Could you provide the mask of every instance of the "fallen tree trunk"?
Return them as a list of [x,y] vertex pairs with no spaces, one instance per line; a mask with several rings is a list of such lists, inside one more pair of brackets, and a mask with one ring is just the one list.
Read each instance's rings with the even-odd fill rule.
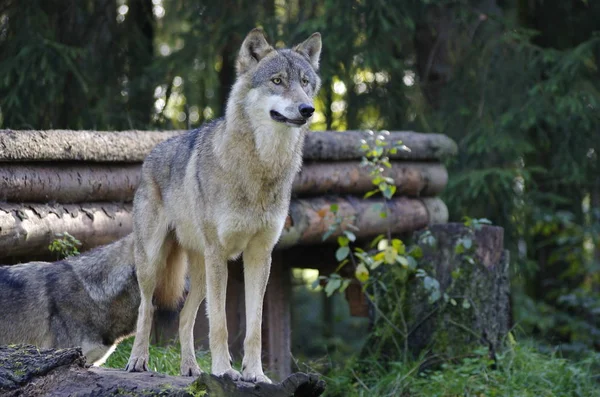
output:
[[[361,195],[375,188],[367,168],[361,167],[358,161],[344,161],[342,162],[315,162],[305,163],[294,181],[293,192],[297,195],[317,195],[331,193]],[[448,175],[445,167],[438,163],[391,162],[391,169],[385,169],[384,176],[393,178],[397,187],[396,195],[419,196],[433,196],[442,192],[447,183]]]
[[115,201],[126,202],[131,201],[140,180],[141,164],[116,164],[112,165],[75,163],[61,164],[52,163],[24,164],[9,163],[0,165],[0,201],[45,203],[53,201],[65,204],[72,203],[102,201]]
[[0,203],[0,256],[4,257],[39,254],[48,252],[48,245],[54,240],[57,233],[68,232],[83,243],[83,250],[100,245],[106,244],[131,232],[132,227],[131,210],[131,204],[120,205],[107,203],[89,203],[80,205],[58,204],[51,205],[35,204],[19,204]]
[[[0,161],[82,161],[105,162],[141,162],[155,145],[169,138],[180,134],[185,131],[121,131],[117,132],[60,130],[30,131],[0,130]],[[369,133],[362,131],[347,131],[343,132],[325,131],[307,133],[303,156],[307,160],[351,160],[360,159],[364,154],[360,150],[361,142]],[[410,152],[401,151],[389,157],[393,159],[436,160],[456,153],[457,149],[456,144],[443,134],[407,132],[393,132],[385,139],[391,144],[401,139],[405,145],[410,148]]]
[[151,395],[189,397],[201,395],[207,397],[287,397],[291,396],[304,397],[318,397],[325,389],[325,383],[316,376],[300,373],[293,374],[279,384],[255,384],[218,377],[204,373],[195,379],[191,377],[170,376],[151,372],[135,373],[128,373],[122,370],[99,368],[86,369],[84,359],[79,348],[58,349],[39,349],[33,346],[0,346],[0,394],[7,397],[26,396],[34,397],[39,396],[116,396],[120,395],[135,396],[147,396]]
[[[41,163],[26,164],[10,163],[0,164],[0,201],[46,203],[52,201],[65,204],[72,203],[110,201],[131,202],[140,180],[141,164],[121,164]],[[357,162],[333,162],[331,163],[306,163],[294,181],[293,192],[299,196],[316,195],[332,193],[361,195],[374,188],[367,170]],[[419,196],[432,196],[442,192],[447,182],[447,171],[443,165],[436,163],[414,163],[394,162],[391,169],[386,169],[385,175],[394,179],[398,195]]]
[[[48,245],[54,240],[57,233],[68,232],[83,243],[83,249],[87,249],[110,242],[132,231],[131,204],[88,203],[79,205],[59,204],[48,205],[42,204],[20,204],[0,203],[0,257],[4,257],[43,254],[48,252]],[[277,248],[285,248],[299,244],[320,243],[323,235],[336,220],[329,210],[332,204],[337,204],[339,208],[338,215],[344,219],[346,223],[352,223],[360,229],[354,233],[359,237],[370,237],[386,232],[389,227],[392,233],[397,233],[417,230],[429,224],[444,223],[448,220],[447,208],[439,198],[412,199],[404,197],[395,198],[389,202],[389,216],[383,220],[379,215],[383,208],[381,200],[366,200],[349,197],[345,198],[326,198],[296,199],[291,202],[289,215]],[[340,235],[339,229],[333,236]]]

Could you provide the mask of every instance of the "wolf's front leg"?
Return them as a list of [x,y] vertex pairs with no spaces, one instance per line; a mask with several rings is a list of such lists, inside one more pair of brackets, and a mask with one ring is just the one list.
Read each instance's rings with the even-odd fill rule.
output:
[[180,315],[179,328],[179,334],[181,346],[181,376],[197,376],[201,374],[201,370],[197,363],[195,354],[193,332],[195,321],[199,306],[206,296],[205,265],[203,256],[199,252],[188,251],[187,254],[189,268],[190,290]]
[[250,241],[243,255],[244,267],[245,291],[246,317],[246,335],[244,343],[244,356],[242,366],[242,378],[247,381],[254,382],[262,382],[271,383],[270,379],[264,375],[262,367],[261,356],[262,340],[261,336],[262,328],[262,316],[264,296],[270,272],[271,261],[272,241],[265,241],[264,236],[258,236]]
[[228,271],[226,258],[217,250],[206,247],[205,254],[205,262],[207,289],[207,311],[209,323],[209,341],[212,363],[212,373],[217,376],[226,375],[235,380],[240,379],[241,374],[232,368],[228,345],[228,335],[226,319],[226,294]]

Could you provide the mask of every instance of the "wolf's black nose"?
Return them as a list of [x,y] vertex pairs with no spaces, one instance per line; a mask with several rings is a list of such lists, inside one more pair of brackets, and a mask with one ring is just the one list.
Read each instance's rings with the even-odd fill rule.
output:
[[299,111],[302,116],[302,117],[307,118],[311,117],[315,110],[312,106],[311,106],[307,104],[303,103],[299,105]]

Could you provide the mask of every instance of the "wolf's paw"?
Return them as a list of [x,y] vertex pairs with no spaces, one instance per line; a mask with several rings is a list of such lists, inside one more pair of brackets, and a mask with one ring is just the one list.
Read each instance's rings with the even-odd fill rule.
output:
[[147,362],[148,364],[148,355],[134,356],[132,355],[129,360],[125,368],[126,371],[131,372],[139,372],[148,371]]
[[213,373],[214,375],[224,377],[228,377],[235,381],[239,380],[243,377],[242,376],[238,371],[232,368],[230,368],[224,371],[214,372]]
[[180,374],[183,376],[190,376],[195,377],[199,376],[202,372],[202,371],[194,359],[194,362],[182,362],[181,365],[180,370]]
[[266,383],[271,384],[272,382],[267,376],[266,377],[262,371],[263,370],[257,371],[244,370],[242,374],[242,380],[249,382],[256,383]]

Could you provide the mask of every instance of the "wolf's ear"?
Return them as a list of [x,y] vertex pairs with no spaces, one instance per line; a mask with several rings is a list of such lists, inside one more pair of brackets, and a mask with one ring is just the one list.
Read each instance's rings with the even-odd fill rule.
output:
[[237,61],[237,70],[238,74],[242,74],[258,63],[263,58],[272,51],[274,50],[272,46],[269,45],[262,30],[263,29],[256,28],[248,33],[242,44]]
[[309,38],[302,43],[294,47],[294,51],[295,51],[307,57],[314,69],[318,71],[319,65],[319,61],[322,45],[321,36],[322,35],[318,32],[312,34]]

